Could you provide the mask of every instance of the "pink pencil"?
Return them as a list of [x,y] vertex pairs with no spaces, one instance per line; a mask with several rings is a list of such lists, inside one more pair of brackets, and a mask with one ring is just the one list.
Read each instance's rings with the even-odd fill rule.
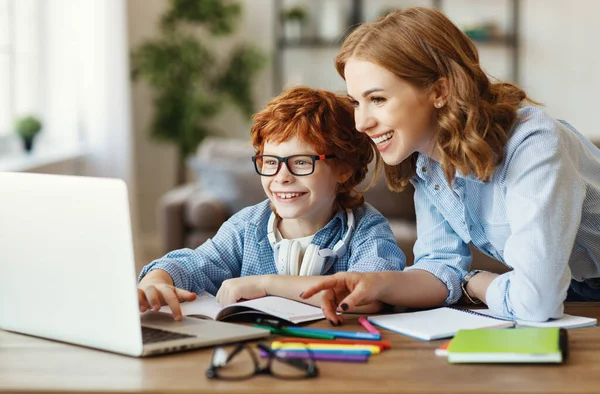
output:
[[380,332],[364,317],[359,317],[358,322],[370,333],[376,334],[380,334]]

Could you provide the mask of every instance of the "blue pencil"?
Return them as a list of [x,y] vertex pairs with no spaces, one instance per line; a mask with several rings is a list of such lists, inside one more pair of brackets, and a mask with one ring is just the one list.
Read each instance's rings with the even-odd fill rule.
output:
[[339,330],[323,329],[312,328],[298,327],[291,327],[287,326],[285,330],[292,332],[299,332],[323,334],[328,335],[332,335],[337,338],[363,339],[366,340],[377,340],[381,339],[381,334],[370,333],[366,332],[356,332]]
[[[310,352],[314,354],[321,353],[333,354],[337,354],[344,355],[342,354],[353,355],[362,355],[371,356],[371,350],[356,349],[358,350],[346,349],[310,349]],[[275,353],[284,352],[291,352],[306,353],[308,348],[291,348],[285,347],[283,348],[272,349]]]

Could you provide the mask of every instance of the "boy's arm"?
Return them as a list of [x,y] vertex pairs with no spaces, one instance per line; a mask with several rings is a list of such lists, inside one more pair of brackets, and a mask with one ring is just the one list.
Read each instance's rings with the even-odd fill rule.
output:
[[219,287],[224,280],[240,275],[243,250],[243,233],[238,226],[230,220],[224,223],[214,237],[195,249],[182,249],[173,251],[161,258],[152,262],[143,268],[137,281],[142,282],[144,277],[155,270],[165,271],[171,278],[175,287],[198,293],[205,290],[215,295]]
[[[390,271],[399,271],[403,270],[406,264],[406,258],[402,250],[397,246],[396,239],[392,231],[386,218],[370,206],[366,206],[365,211],[356,228],[353,233],[348,251],[350,254],[347,267],[347,272],[367,272]],[[336,269],[337,273],[343,269]]]
[[[224,281],[217,295],[217,301],[222,305],[226,305],[246,299],[252,299],[272,295],[294,300],[320,307],[322,306],[322,301],[323,293],[318,293],[307,299],[303,299],[300,295],[304,290],[317,284],[324,277],[320,276],[269,275],[259,275],[240,278],[235,278]],[[382,303],[377,302],[375,303],[354,308],[346,312],[361,313],[376,313],[383,307]]]

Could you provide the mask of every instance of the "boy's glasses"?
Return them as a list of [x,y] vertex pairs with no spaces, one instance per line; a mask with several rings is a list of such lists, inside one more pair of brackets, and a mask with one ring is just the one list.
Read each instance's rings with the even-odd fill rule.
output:
[[290,173],[296,176],[304,176],[311,175],[314,171],[315,161],[335,158],[336,156],[332,154],[326,155],[293,155],[285,157],[281,157],[272,155],[257,155],[252,157],[257,173],[262,176],[274,176],[279,172],[282,163],[285,163]]
[[271,350],[269,346],[261,343],[257,345],[262,357],[267,359],[266,366],[261,367],[255,353],[243,343],[227,347],[216,347],[213,352],[210,366],[206,372],[206,376],[212,379],[235,380],[244,380],[260,374],[265,374],[282,379],[298,379],[313,378],[318,376],[318,370],[313,359],[312,354],[309,349],[305,348],[298,354],[298,358],[284,358],[277,355],[277,351]]

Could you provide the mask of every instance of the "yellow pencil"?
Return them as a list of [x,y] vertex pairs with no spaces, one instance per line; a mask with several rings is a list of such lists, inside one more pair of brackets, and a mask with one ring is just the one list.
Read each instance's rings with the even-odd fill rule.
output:
[[373,354],[379,354],[381,349],[377,346],[371,345],[365,345],[333,344],[311,343],[304,343],[284,342],[274,341],[271,345],[271,349],[296,349],[300,348],[317,349],[342,350],[342,349],[355,350],[369,350]]

